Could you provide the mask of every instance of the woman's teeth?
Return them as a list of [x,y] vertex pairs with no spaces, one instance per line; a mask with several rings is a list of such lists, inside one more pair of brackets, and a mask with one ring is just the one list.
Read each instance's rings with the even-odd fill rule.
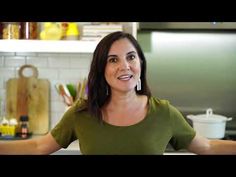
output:
[[133,76],[131,75],[124,75],[117,78],[120,80],[128,80]]

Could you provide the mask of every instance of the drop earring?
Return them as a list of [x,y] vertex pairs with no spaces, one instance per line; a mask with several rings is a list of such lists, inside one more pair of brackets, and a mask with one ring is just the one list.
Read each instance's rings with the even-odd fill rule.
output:
[[141,89],[141,80],[140,77],[137,83],[137,91],[140,91]]
[[108,97],[109,94],[109,90],[107,85],[106,87],[106,94]]

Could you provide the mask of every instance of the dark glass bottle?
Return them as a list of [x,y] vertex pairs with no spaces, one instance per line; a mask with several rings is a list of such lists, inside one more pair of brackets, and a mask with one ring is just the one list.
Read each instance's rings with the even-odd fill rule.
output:
[[28,120],[29,120],[27,115],[22,115],[24,116],[20,116],[20,134],[22,138],[27,138],[28,137],[29,129]]

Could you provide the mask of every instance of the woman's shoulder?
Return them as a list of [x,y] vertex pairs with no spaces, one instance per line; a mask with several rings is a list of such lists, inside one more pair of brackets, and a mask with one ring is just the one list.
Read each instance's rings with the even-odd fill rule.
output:
[[150,103],[158,106],[165,106],[163,107],[169,106],[170,103],[169,100],[163,99],[161,99],[157,97],[151,96],[149,99]]
[[74,104],[74,106],[78,111],[85,110],[87,107],[87,99],[80,98],[76,100]]
[[87,110],[87,100],[85,99],[80,98],[78,99],[74,102],[72,106],[71,105],[67,111],[68,112],[71,114],[72,112],[72,114],[74,113],[81,112],[85,110]]
[[164,99],[160,99],[156,97],[151,97],[150,99],[151,105],[153,109],[157,109],[161,110],[166,111],[172,115],[174,115],[179,114],[179,110],[174,106],[171,104],[169,100]]

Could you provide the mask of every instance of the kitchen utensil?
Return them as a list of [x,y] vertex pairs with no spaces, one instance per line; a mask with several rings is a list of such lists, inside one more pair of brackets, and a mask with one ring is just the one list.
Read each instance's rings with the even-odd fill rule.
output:
[[71,106],[73,103],[73,98],[70,93],[66,86],[67,85],[61,84],[56,84],[57,92],[58,90],[59,95],[61,95],[63,99],[63,101],[67,106]]
[[[29,119],[29,130],[35,134],[44,134],[48,132],[49,128],[49,96],[50,84],[47,79],[38,79],[38,72],[37,68],[32,65],[23,65],[19,70],[18,74],[20,78],[13,78],[8,80],[6,84],[6,117],[11,118],[16,118],[18,122],[21,115],[28,115]],[[31,69],[32,75],[26,77],[24,74],[25,69]]]
[[211,139],[220,139],[224,137],[225,135],[226,120],[227,121],[233,120],[231,119],[233,118],[228,118],[224,116],[216,114],[213,114],[213,110],[210,108],[206,110],[206,114],[192,115],[187,115],[187,119],[188,117],[193,123],[193,127],[196,131],[197,132],[203,136],[204,136]]
[[74,101],[76,97],[76,90],[73,84],[66,84],[66,86],[70,94],[73,98]]

